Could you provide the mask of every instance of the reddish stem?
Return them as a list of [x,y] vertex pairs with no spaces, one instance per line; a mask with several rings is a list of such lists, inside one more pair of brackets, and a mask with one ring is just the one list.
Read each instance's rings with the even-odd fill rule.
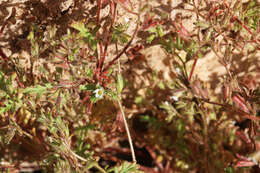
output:
[[162,163],[158,162],[157,160],[157,156],[155,152],[151,147],[147,146],[146,147],[147,151],[148,151],[156,164],[160,170],[164,170]]
[[195,59],[190,73],[188,81],[189,80],[190,81],[192,77],[193,73],[195,69],[196,63],[197,65],[198,56],[196,54]]
[[[107,53],[108,45],[110,44],[111,38],[111,34],[113,26],[113,22],[115,21],[116,8],[116,4],[112,2],[110,2],[110,11],[111,9],[110,15],[111,13],[113,17],[112,20],[109,30],[107,38],[103,52],[102,51],[99,63],[99,70],[100,74],[102,74],[102,70],[103,66]],[[101,46],[102,48],[102,45]]]
[[111,60],[107,66],[103,69],[103,72],[107,71],[115,62],[117,60],[121,57],[124,52],[125,54],[125,52],[131,44],[138,30],[139,26],[139,15],[138,17],[138,21],[134,32],[130,40],[120,53],[112,60]]
[[101,2],[101,0],[98,0],[97,5],[98,5],[97,14],[97,26],[99,26],[100,18]]

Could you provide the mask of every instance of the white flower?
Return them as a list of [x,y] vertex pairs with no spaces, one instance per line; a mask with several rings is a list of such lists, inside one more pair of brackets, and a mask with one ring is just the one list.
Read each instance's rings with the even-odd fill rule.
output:
[[181,74],[181,69],[177,67],[176,69],[175,67],[175,70],[177,74]]
[[129,21],[129,18],[128,17],[124,17],[125,24],[126,23],[130,22]]
[[165,105],[169,106],[169,102],[167,101],[163,102],[165,103]]
[[174,95],[170,96],[170,99],[173,101],[178,101],[181,96],[183,95],[184,91],[183,89],[178,89],[180,90],[176,90],[173,94]]
[[179,97],[180,96],[174,96],[174,95],[170,97],[171,100],[178,101]]
[[99,99],[103,98],[104,93],[104,89],[102,88],[98,88],[93,92],[95,93],[95,97]]

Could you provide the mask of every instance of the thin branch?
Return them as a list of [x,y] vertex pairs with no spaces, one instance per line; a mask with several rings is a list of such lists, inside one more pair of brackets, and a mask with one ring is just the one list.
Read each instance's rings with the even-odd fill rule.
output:
[[134,38],[137,33],[139,26],[140,17],[138,14],[138,18],[135,30],[130,40],[120,53],[112,60],[110,61],[108,65],[104,68],[103,72],[107,71],[115,62],[115,61],[121,57],[124,52],[125,54],[125,52],[131,44]]
[[[122,93],[119,93],[118,96],[119,98],[117,100],[120,108],[121,114],[123,118],[124,124],[127,134],[129,143],[132,156],[132,159],[135,164],[136,162],[136,160],[135,153],[133,145],[132,140],[128,126],[124,112],[121,102],[121,96],[120,94]],[[118,58],[118,72],[120,75],[121,71],[120,66],[120,62]]]
[[123,119],[124,123],[128,138],[129,143],[132,156],[132,159],[135,164],[136,162],[136,160],[135,153],[131,137],[130,133],[126,119],[122,105],[120,101],[120,99],[117,100],[119,105],[120,109]]

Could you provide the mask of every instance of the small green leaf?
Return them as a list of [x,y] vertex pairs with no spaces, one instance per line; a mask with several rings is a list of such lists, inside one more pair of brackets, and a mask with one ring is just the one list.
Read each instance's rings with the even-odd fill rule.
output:
[[179,36],[179,34],[176,39],[176,48],[180,50],[181,49],[183,48],[183,45],[181,40]]
[[156,27],[157,33],[159,37],[163,37],[164,34],[162,29],[160,25]]
[[87,164],[86,168],[89,169],[90,169],[94,167],[96,167],[94,166],[99,164],[97,162],[93,160],[89,160],[87,163]]
[[155,27],[151,27],[151,29],[150,27],[148,31],[151,33],[155,33],[156,35],[157,31]]
[[232,167],[228,167],[224,169],[225,173],[234,173],[235,172],[233,168]]
[[93,77],[94,73],[92,69],[87,69],[86,71],[86,75],[89,77]]
[[105,90],[105,94],[112,98],[113,100],[117,100],[118,99],[118,95],[114,92],[111,90]]
[[122,43],[127,43],[129,41],[130,37],[130,36],[124,33],[122,33],[119,38],[119,41]]
[[82,90],[87,90],[91,91],[96,89],[96,85],[94,84],[88,84],[86,85],[80,85],[79,89]]
[[135,103],[137,104],[141,104],[143,101],[144,100],[143,97],[139,96],[136,96],[135,99]]
[[23,93],[36,93],[41,95],[43,93],[48,89],[52,87],[51,84],[46,84],[46,86],[36,85],[36,87],[29,87],[25,89],[24,89]]
[[200,21],[196,22],[195,21],[195,25],[196,25],[204,29],[209,27],[210,25],[207,23]]
[[96,103],[98,100],[99,99],[94,96],[96,95],[91,95],[90,98],[91,103]]
[[163,81],[159,82],[158,87],[163,90],[165,89],[165,86],[163,82],[161,82]]
[[7,112],[7,111],[6,107],[0,107],[0,115],[6,112]]
[[118,74],[117,77],[117,93],[120,94],[124,86],[123,78],[121,74]]
[[109,169],[108,172],[112,172],[114,171],[116,173],[134,173],[138,171],[138,166],[135,164],[134,164],[127,162],[123,162],[120,166]]
[[29,41],[30,40],[33,40],[34,38],[34,33],[35,32],[31,31],[28,36]]
[[74,59],[73,55],[69,55],[68,57],[69,61],[73,61]]
[[150,44],[154,39],[156,36],[157,35],[153,34],[149,36],[146,40],[146,42]]
[[200,53],[198,53],[198,58],[202,58],[204,56]]
[[79,35],[84,38],[84,39],[90,46],[93,50],[96,50],[97,49],[97,45],[98,41],[97,39],[96,41],[95,34],[90,32],[85,26],[84,23],[80,22],[75,22],[77,23],[74,23],[70,26],[73,28],[79,31],[80,32]]
[[90,31],[85,27],[84,23],[80,22],[76,22],[72,24],[71,27],[81,32],[82,33],[87,33]]

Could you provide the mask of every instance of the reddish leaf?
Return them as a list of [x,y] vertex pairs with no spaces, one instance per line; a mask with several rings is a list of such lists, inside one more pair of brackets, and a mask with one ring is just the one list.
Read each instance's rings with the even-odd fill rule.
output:
[[61,102],[61,91],[60,93],[59,91],[58,96],[56,100],[56,106],[59,107]]
[[86,91],[88,92],[83,93],[83,97],[85,97],[79,102],[82,104],[86,104],[84,103],[88,104],[86,106],[86,113],[87,115],[91,114],[91,110],[93,105],[91,101],[90,100],[90,92]]
[[69,63],[63,62],[65,63],[57,64],[56,67],[59,67],[65,69],[69,69],[70,68],[68,64]]
[[173,21],[173,24],[177,30],[178,34],[179,32],[180,37],[186,40],[189,40],[191,37],[191,35],[187,29],[183,26],[181,22],[180,22],[179,26],[176,22]]
[[237,156],[239,160],[235,165],[235,167],[250,167],[256,165],[256,163],[251,159],[244,156],[242,156],[238,154],[235,155]]
[[112,82],[112,78],[113,77],[109,76],[109,71],[100,72],[102,73],[100,76],[99,80],[102,86],[105,87]]
[[251,75],[248,75],[244,77],[242,83],[250,90],[255,90],[256,89],[258,84],[257,83],[257,79],[260,79],[260,78],[255,77]]
[[244,132],[237,130],[236,133],[237,138],[238,137],[242,140],[247,144],[250,144],[251,142],[249,138],[249,137],[246,136]]
[[126,52],[126,54],[131,62],[133,60],[136,58],[141,58],[139,57],[143,56],[139,51],[143,49],[145,47],[142,45],[136,45],[136,46],[130,49]]
[[209,97],[208,93],[207,88],[204,88],[203,90],[201,82],[199,80],[195,80],[192,84],[191,89],[192,87],[192,91],[195,92],[193,93],[200,97],[204,99],[208,99]]
[[236,167],[250,167],[256,165],[253,161],[248,161],[250,160],[246,161],[238,161],[235,166]]
[[18,77],[17,75],[16,80],[18,84],[20,86],[18,87],[25,88],[24,84],[22,83],[21,82]]
[[230,84],[224,84],[223,90],[224,94],[224,101],[228,101],[231,97],[231,88]]
[[146,30],[152,27],[158,26],[156,25],[163,23],[157,20],[153,19],[155,17],[151,16],[148,12],[145,16],[144,22],[142,28],[144,30]]
[[91,114],[91,110],[93,105],[92,102],[89,101],[87,105],[86,113],[87,115]]
[[123,121],[123,117],[120,110],[119,112],[118,110],[116,117],[116,119],[113,125],[112,132],[113,132],[117,130],[122,133],[125,131],[124,122]]
[[181,37],[188,39],[191,37],[191,36],[188,30],[181,24],[180,23],[180,28],[179,32]]
[[247,113],[249,113],[250,112],[246,105],[245,99],[237,94],[236,94],[232,96],[232,100],[236,105],[237,106],[242,110],[246,112]]
[[82,102],[83,104],[89,101],[90,97],[90,92],[86,92],[84,98],[81,100],[81,104]]

